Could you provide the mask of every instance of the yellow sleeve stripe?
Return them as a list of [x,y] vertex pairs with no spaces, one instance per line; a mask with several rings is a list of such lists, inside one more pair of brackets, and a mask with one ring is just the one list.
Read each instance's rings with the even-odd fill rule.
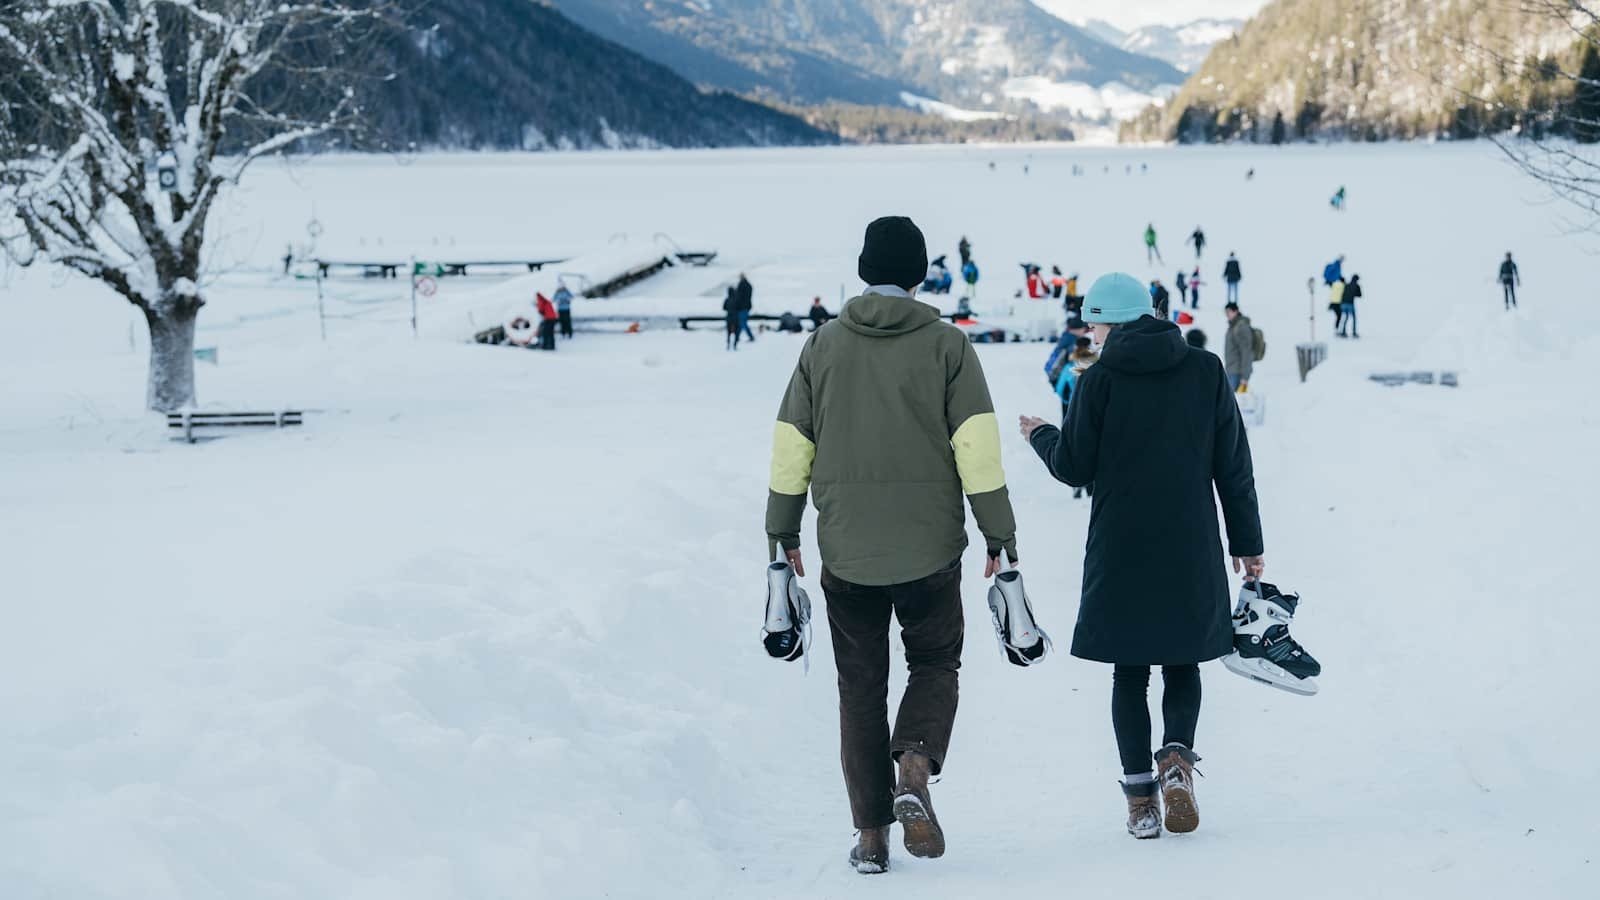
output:
[[1005,478],[1001,462],[999,428],[995,414],[990,412],[973,415],[963,422],[951,438],[958,472],[962,482],[964,494],[971,495],[987,493],[1005,486]]
[[804,495],[809,487],[812,465],[815,455],[815,445],[791,423],[779,421],[775,424],[771,468],[770,488],[773,492],[785,495]]

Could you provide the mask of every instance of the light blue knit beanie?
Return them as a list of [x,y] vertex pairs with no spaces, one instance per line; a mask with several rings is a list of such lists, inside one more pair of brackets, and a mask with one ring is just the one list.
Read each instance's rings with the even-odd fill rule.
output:
[[1125,273],[1113,272],[1102,276],[1095,281],[1085,298],[1081,315],[1086,323],[1123,324],[1153,313],[1150,290],[1136,278]]

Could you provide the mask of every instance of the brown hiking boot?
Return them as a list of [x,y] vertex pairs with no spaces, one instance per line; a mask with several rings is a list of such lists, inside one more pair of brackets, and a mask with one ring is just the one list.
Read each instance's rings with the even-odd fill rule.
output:
[[1194,764],[1199,759],[1192,751],[1180,744],[1169,744],[1156,753],[1155,760],[1157,766],[1159,783],[1165,808],[1165,825],[1168,831],[1175,833],[1187,833],[1195,831],[1199,824],[1198,808],[1194,793],[1193,776]]
[[1159,838],[1162,826],[1160,803],[1158,796],[1158,785],[1152,781],[1133,785],[1123,783],[1122,787],[1128,806],[1127,831],[1137,839]]
[[912,751],[905,751],[899,757],[899,780],[893,805],[894,816],[901,825],[906,849],[913,857],[936,858],[942,856],[945,850],[944,835],[932,808],[928,787],[928,779],[931,773],[931,761],[926,755]]
[[849,862],[858,874],[878,874],[886,872],[889,866],[889,826],[883,826],[878,828],[864,829],[858,833],[858,843],[850,850]]

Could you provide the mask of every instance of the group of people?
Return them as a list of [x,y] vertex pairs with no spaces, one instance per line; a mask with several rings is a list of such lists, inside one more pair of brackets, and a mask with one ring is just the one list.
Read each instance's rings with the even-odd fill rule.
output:
[[1352,274],[1347,280],[1343,273],[1344,256],[1340,255],[1324,267],[1323,280],[1329,291],[1329,311],[1333,313],[1335,334],[1341,338],[1359,338],[1356,313],[1356,302],[1363,294],[1359,275]]
[[[868,224],[857,268],[865,290],[805,343],[783,397],[774,434],[766,523],[770,559],[780,553],[804,577],[800,530],[808,493],[816,502],[822,585],[838,678],[842,769],[857,839],[848,861],[861,874],[888,870],[890,824],[900,823],[907,852],[919,857],[941,857],[946,839],[931,801],[929,780],[945,771],[956,709],[963,641],[962,556],[967,544],[963,495],[985,540],[984,577],[1018,561],[1016,527],[1001,459],[1000,429],[982,365],[970,340],[915,297],[928,268],[925,239],[911,219],[890,216]],[[1137,278],[1116,272],[1097,279],[1084,298],[1069,353],[1062,425],[1022,416],[1018,428],[1049,474],[1074,488],[1095,487],[1072,655],[1111,664],[1112,726],[1121,761],[1128,833],[1142,839],[1199,827],[1193,772],[1201,693],[1199,665],[1233,650],[1226,555],[1248,580],[1263,575],[1264,547],[1248,439],[1222,361],[1187,342],[1175,323],[1155,316],[1150,294]],[[888,708],[890,624],[898,618],[910,677],[891,726]],[[1162,737],[1153,749],[1147,691],[1151,666],[1163,667]],[[1224,555],[1214,497],[1220,498],[1229,547]]]
[[[737,281],[728,287],[723,306],[725,317],[725,346],[728,351],[737,350],[741,337],[752,342],[756,339],[750,323],[753,306],[753,286],[745,274],[741,272]],[[806,317],[811,322],[813,332],[833,317],[823,304],[820,297],[814,297]],[[801,317],[786,310],[778,316],[776,330],[783,333],[802,333],[804,329]]]
[[513,344],[546,351],[555,351],[557,347],[557,331],[565,339],[570,339],[573,335],[571,307],[573,295],[563,282],[558,285],[553,297],[546,297],[541,291],[535,294],[535,311],[538,319],[537,323],[530,322],[525,316],[518,315],[508,324],[508,340]]
[[[1144,243],[1147,254],[1147,264],[1164,263],[1159,249],[1157,232],[1152,223],[1148,223],[1143,235]],[[1185,239],[1185,243],[1194,247],[1196,263],[1202,258],[1207,239],[1202,228],[1198,224],[1189,237]]]

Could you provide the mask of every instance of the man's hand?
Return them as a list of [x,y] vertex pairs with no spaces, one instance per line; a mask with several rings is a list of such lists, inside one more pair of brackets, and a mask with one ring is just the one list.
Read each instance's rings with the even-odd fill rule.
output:
[[1023,416],[1019,416],[1019,428],[1022,435],[1026,440],[1031,440],[1032,433],[1038,428],[1049,423],[1039,417]]
[[788,561],[793,568],[797,576],[804,577],[805,573],[800,549],[797,548],[792,550],[785,550],[785,554]]
[[1265,565],[1264,556],[1250,556],[1246,557],[1236,557],[1232,558],[1233,569],[1236,574],[1242,571],[1245,573],[1247,580],[1255,580],[1262,577]]
[[[984,572],[984,578],[991,578],[1000,572],[1000,558],[998,553],[987,557]],[[1018,560],[1012,560],[1011,564],[1014,568]]]

